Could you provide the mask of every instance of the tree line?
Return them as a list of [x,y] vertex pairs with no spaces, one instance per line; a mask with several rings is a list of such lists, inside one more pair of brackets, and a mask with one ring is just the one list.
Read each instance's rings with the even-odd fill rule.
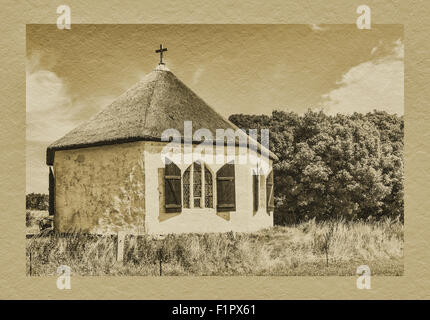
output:
[[26,195],[26,209],[31,210],[48,210],[49,204],[49,197],[47,194],[35,193],[31,193]]
[[365,114],[355,113],[351,115],[328,115],[321,111],[309,111],[302,115],[293,112],[273,111],[271,115],[257,115],[235,114],[228,119],[244,130],[266,128],[270,130],[270,148],[280,159],[274,163],[275,201],[275,223],[280,224],[295,223],[309,219],[326,220],[330,218],[342,218],[350,220],[379,219],[383,217],[399,218],[403,221],[404,204],[403,199],[403,162],[404,122],[403,117],[378,111]]

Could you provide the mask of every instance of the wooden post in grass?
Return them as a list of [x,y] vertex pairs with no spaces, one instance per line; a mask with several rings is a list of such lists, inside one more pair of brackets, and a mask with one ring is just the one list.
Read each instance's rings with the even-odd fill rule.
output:
[[117,234],[117,261],[119,262],[123,261],[124,250],[125,234],[123,231],[119,231]]
[[159,275],[162,276],[162,269],[163,257],[164,259],[163,254],[163,246],[161,246],[157,249],[156,254],[157,258],[159,262]]
[[32,275],[32,253],[30,248],[29,259],[29,273],[31,277]]

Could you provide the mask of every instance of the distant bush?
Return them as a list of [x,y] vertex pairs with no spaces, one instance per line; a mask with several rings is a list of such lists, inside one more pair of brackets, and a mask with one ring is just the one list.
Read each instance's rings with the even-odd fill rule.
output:
[[31,193],[26,195],[26,209],[35,210],[48,210],[49,202],[49,196],[46,194],[35,193]]
[[[49,216],[48,212],[45,210],[26,210],[26,225],[27,229],[27,233],[32,234],[35,232],[40,232],[47,229],[52,229],[53,225],[53,216]],[[34,228],[37,227],[37,229]]]
[[239,114],[230,116],[230,120],[242,129],[261,129],[266,128],[270,130],[270,148],[280,158],[274,164],[275,200],[275,224],[297,223],[311,219],[324,220],[341,217],[347,220],[380,219],[384,217],[398,218],[403,222],[403,132],[404,126],[403,117],[377,111],[371,113],[329,116],[322,112],[307,111],[303,116],[292,112],[273,111],[271,116],[263,115],[249,115]]
[[26,210],[26,227],[30,227],[32,226],[34,222],[33,222],[34,220],[32,216],[30,211],[28,210]]

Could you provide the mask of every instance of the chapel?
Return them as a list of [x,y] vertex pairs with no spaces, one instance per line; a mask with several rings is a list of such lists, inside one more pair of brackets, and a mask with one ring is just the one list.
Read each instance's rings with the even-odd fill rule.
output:
[[[49,167],[49,209],[54,218],[54,229],[59,232],[82,232],[100,234],[113,234],[119,232],[134,234],[158,234],[200,232],[252,231],[273,226],[274,198],[273,172],[272,166],[278,157],[251,138],[245,145],[237,143],[238,136],[249,136],[219,114],[172,73],[163,62],[162,55],[165,50],[160,46],[161,54],[160,65],[97,114],[47,147],[46,162]],[[202,128],[218,139],[217,130],[221,129],[236,133],[234,144],[224,144],[224,161],[208,161],[207,154],[184,161],[184,156],[187,134],[184,124],[192,124],[193,133]],[[173,130],[179,134],[176,151],[183,155],[178,157],[165,152],[172,140],[167,141],[162,136]],[[259,159],[266,157],[266,167],[262,170],[261,162],[249,161],[241,162],[235,157],[244,151]],[[202,140],[192,137],[188,150],[199,155]],[[215,143],[204,146],[213,151],[214,156],[217,152]],[[252,139],[257,147],[250,148]]]

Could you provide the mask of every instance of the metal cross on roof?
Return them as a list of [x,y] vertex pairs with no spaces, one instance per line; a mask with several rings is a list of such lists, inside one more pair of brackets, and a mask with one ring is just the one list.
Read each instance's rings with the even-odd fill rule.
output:
[[164,65],[163,60],[163,52],[167,51],[167,48],[163,48],[162,44],[160,44],[160,49],[159,49],[154,52],[159,53],[160,53],[160,63],[158,64]]

